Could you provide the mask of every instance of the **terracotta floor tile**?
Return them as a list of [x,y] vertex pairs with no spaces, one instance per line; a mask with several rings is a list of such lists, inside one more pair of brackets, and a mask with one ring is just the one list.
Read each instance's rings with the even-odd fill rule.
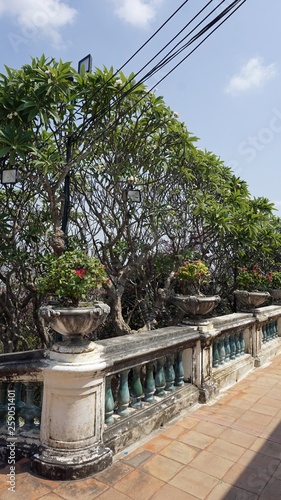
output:
[[39,479],[33,476],[25,473],[16,476],[15,492],[12,492],[7,489],[11,486],[7,483],[7,487],[1,490],[1,500],[11,500],[12,497],[15,500],[37,500],[42,497],[42,496],[52,492],[52,490],[43,484],[41,482]]
[[224,396],[220,397],[217,403],[217,404],[222,405],[226,404],[230,400],[237,394],[235,393],[236,394],[230,393],[225,394]]
[[260,403],[256,403],[251,407],[251,411],[266,415],[268,415],[274,417],[278,412],[279,411],[278,408],[266,405]]
[[208,472],[208,474],[219,479],[223,477],[226,472],[233,466],[234,462],[231,461],[225,458],[214,454],[207,451],[201,451],[189,464],[189,466],[199,470],[203,472]]
[[243,419],[244,423],[246,421],[250,423],[258,424],[264,426],[264,427],[269,424],[269,423],[272,419],[272,416],[260,414],[257,417],[257,412],[254,412],[250,410],[247,410],[239,419],[240,423]]
[[145,444],[143,447],[143,448],[153,452],[158,452],[170,443],[172,442],[172,439],[169,438],[161,434],[155,437],[146,443]]
[[[268,397],[274,399],[280,400],[281,401],[280,387],[279,389],[275,388],[268,391],[267,396]],[[281,377],[281,372],[280,374],[280,379]]]
[[274,475],[275,478],[279,480],[281,480],[281,464],[279,460],[279,464],[273,475]]
[[191,430],[191,431],[187,432],[178,438],[179,441],[184,443],[190,446],[193,446],[200,449],[203,449],[210,445],[214,440],[214,438],[210,436],[205,435],[195,431]]
[[231,461],[236,462],[243,454],[245,450],[246,449],[242,447],[232,443],[230,443],[222,439],[218,438],[213,443],[209,445],[206,451],[208,451],[217,455],[225,458]]
[[[179,422],[179,425],[187,429],[190,429],[197,425],[199,422],[199,420],[195,418],[189,417],[187,417],[185,418]],[[196,417],[197,410],[196,412],[195,410],[194,416]],[[205,410],[204,408],[204,412],[205,414]],[[200,411],[199,409],[198,412]]]
[[95,475],[95,479],[107,485],[112,486],[123,477],[133,470],[133,467],[126,462],[124,461],[120,461],[115,463],[103,471]]
[[105,484],[92,478],[87,479],[69,482],[66,484],[63,482],[61,482],[59,487],[54,490],[54,493],[60,495],[63,499],[68,500],[81,500],[83,497],[83,500],[91,500],[97,497],[106,490],[108,489],[108,486]]
[[128,455],[127,457],[122,460],[126,463],[127,463],[133,467],[137,467],[150,458],[154,455],[153,453],[147,450],[142,450],[138,453],[136,453],[132,455]]
[[242,456],[237,463],[246,467],[249,467],[254,469],[259,470],[271,476],[276,472],[280,463],[279,459],[271,457],[262,453],[258,453],[251,450],[246,450]]
[[222,434],[222,433],[226,428],[227,427],[217,424],[206,421],[202,421],[193,429],[197,432],[199,432],[213,437],[217,437]]
[[38,499],[36,500],[63,500],[63,497],[59,495],[58,495],[55,493],[52,493],[45,495],[41,497]]
[[280,418],[279,418],[276,416],[272,418],[272,419],[269,423],[265,428],[265,430],[271,431],[274,432],[281,434],[281,425]]
[[128,496],[123,493],[116,490],[117,489],[110,488],[109,489],[105,491],[105,492],[98,496],[98,500],[131,500],[131,497]]
[[271,477],[267,474],[266,474],[261,471],[250,468],[243,467],[243,466],[238,464],[234,464],[232,468],[227,472],[223,478],[223,481],[233,485],[242,489],[259,495],[262,491],[268,482]]
[[162,481],[145,473],[135,470],[126,476],[120,481],[115,484],[114,488],[119,491],[129,496],[135,500],[146,500],[150,499],[152,495],[156,493],[165,483]]
[[170,444],[160,451],[160,454],[167,457],[175,460],[181,463],[182,464],[187,464],[197,455],[198,451],[181,442],[175,441],[174,441],[170,443]]
[[184,466],[184,465],[176,461],[161,455],[157,455],[149,459],[144,464],[139,467],[139,470],[155,477],[163,481],[167,482],[179,472]]
[[277,443],[261,438],[257,438],[257,440],[251,445],[250,449],[253,451],[262,453],[266,455],[268,455],[275,458],[281,459],[281,445]]
[[178,488],[184,491],[201,499],[205,499],[212,489],[215,487],[219,480],[205,473],[187,466],[175,476],[169,483]]
[[226,440],[224,441],[230,442],[234,444],[236,444],[245,448],[249,448],[254,442],[256,440],[256,436],[254,434],[254,436],[248,433],[242,432],[238,430],[231,428],[227,428],[220,436],[220,438]]
[[245,393],[246,392],[250,394],[254,394],[257,395],[261,397],[268,393],[268,388],[266,387],[262,387],[253,385],[246,389]]
[[249,492],[233,486],[227,483],[221,482],[212,490],[212,492],[207,496],[206,500],[257,500],[259,497],[255,494]]
[[[196,410],[196,419],[199,421],[205,420],[209,420],[210,416],[214,413],[211,411],[209,411],[207,412],[203,410]],[[181,424],[181,422],[178,423]]]
[[252,401],[238,398],[239,397],[233,397],[227,404],[227,406],[244,409],[246,410],[252,407],[254,403]]
[[[166,484],[155,494],[151,497],[151,500],[198,500],[198,497],[196,497],[185,492],[169,484]],[[116,500],[114,499],[112,498],[112,500]]]
[[234,428],[243,432],[249,433],[258,437],[263,432],[265,427],[263,424],[259,424],[256,420],[256,422],[253,421],[249,422],[250,421],[239,419],[241,420],[237,421],[233,424],[233,428]]
[[262,397],[259,401],[259,404],[263,404],[271,407],[281,409],[281,401],[280,399],[276,399],[268,396],[268,393],[267,396]]
[[267,485],[266,485],[259,498],[261,500],[280,500],[281,498],[281,483],[278,479],[272,478]]
[[254,403],[258,401],[261,397],[260,395],[245,391],[246,392],[242,394],[241,397],[242,400],[250,401]]
[[176,439],[185,432],[185,430],[184,426],[178,425],[174,425],[170,427],[167,427],[165,430],[161,432],[161,434],[171,439]]
[[241,417],[247,410],[247,408],[236,407],[227,405],[226,405],[222,407],[219,412],[221,416],[228,416],[236,419],[237,418]]
[[227,415],[223,415],[218,412],[208,418],[208,419],[209,422],[213,422],[219,425],[222,425],[228,427],[234,424],[236,420],[236,417],[234,417]]

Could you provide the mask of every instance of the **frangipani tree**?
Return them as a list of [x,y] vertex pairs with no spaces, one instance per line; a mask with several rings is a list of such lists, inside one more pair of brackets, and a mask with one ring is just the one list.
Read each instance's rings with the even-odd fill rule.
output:
[[[6,75],[0,75],[0,159],[1,170],[17,166],[19,182],[14,186],[1,186],[0,193],[1,216],[0,223],[4,235],[0,251],[0,278],[3,285],[0,300],[1,331],[5,339],[5,350],[16,350],[21,336],[21,323],[14,320],[19,310],[32,303],[32,317],[43,346],[49,342],[46,332],[42,331],[36,315],[40,299],[36,286],[36,277],[40,271],[40,255],[51,250],[59,255],[67,248],[83,248],[100,258],[111,278],[107,300],[111,307],[111,329],[115,335],[131,332],[131,328],[153,328],[156,315],[166,301],[173,271],[185,256],[195,252],[207,262],[215,277],[219,278],[232,266],[234,257],[256,252],[261,235],[260,255],[270,255],[271,249],[276,247],[280,232],[268,200],[251,200],[247,186],[213,154],[195,149],[196,140],[162,99],[142,85],[137,85],[133,75],[115,74],[112,68],[78,74],[69,62],[56,61],[43,56],[17,70],[6,68]],[[141,191],[141,203],[134,203],[128,196],[128,188]],[[8,316],[8,311],[13,311],[12,321]]]

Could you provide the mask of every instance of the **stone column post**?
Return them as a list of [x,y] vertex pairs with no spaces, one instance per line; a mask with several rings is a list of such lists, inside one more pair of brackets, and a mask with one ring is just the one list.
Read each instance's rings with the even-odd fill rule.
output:
[[212,346],[213,336],[212,334],[214,330],[213,323],[209,320],[204,323],[198,328],[200,332],[200,346],[201,350],[200,355],[201,358],[200,363],[201,372],[200,373],[200,385],[198,385],[199,391],[199,403],[205,403],[209,400],[215,395],[217,391],[217,387],[212,377]]
[[104,414],[105,410],[105,378],[104,369],[106,365],[103,359],[101,350],[92,342],[82,341],[80,346],[70,341],[54,345],[51,351],[43,373],[44,381],[44,388],[40,438],[42,447],[41,453],[33,457],[31,467],[38,474],[51,479],[59,480],[82,479],[105,468],[112,463],[112,451],[103,445]]

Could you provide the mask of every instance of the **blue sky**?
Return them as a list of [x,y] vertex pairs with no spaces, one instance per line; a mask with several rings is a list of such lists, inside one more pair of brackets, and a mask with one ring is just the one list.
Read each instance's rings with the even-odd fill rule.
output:
[[[281,210],[280,164],[281,160],[281,101],[280,97],[281,79],[281,27],[281,0],[247,0],[242,6],[188,58],[162,82],[156,85],[156,93],[164,97],[165,103],[178,113],[190,132],[200,138],[198,146],[216,154],[239,176],[248,183],[252,196],[265,196],[275,203],[277,209]],[[45,55],[72,62],[75,68],[80,59],[91,52],[94,66],[120,68],[183,2],[182,0],[0,0],[0,26],[1,30],[0,61],[0,71],[4,72],[4,64],[17,69],[30,61],[30,57]],[[126,75],[138,71],[167,43],[172,39],[197,12],[207,4],[207,0],[189,0],[179,12],[123,70]],[[146,83],[152,87],[188,52],[184,51],[172,64],[162,69]],[[220,0],[211,1],[212,9],[220,4]],[[227,7],[232,1],[223,1],[222,6]]]

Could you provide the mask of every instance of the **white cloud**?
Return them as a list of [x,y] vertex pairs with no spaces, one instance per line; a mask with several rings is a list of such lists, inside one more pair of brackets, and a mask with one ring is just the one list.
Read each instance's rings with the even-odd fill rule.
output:
[[273,78],[277,74],[276,66],[274,63],[267,66],[263,64],[262,58],[256,57],[250,59],[241,69],[239,74],[234,75],[231,79],[225,90],[231,94],[250,90],[254,88],[262,87],[265,83]]
[[138,27],[144,27],[148,26],[150,22],[154,19],[158,8],[163,0],[112,0],[115,5],[115,12],[119,18],[128,23]]
[[54,44],[60,44],[61,42],[60,28],[67,24],[72,23],[77,12],[74,8],[69,7],[63,0],[0,0],[0,17],[7,15],[11,17],[21,30],[20,35],[28,39],[38,37],[42,35],[50,38]]

